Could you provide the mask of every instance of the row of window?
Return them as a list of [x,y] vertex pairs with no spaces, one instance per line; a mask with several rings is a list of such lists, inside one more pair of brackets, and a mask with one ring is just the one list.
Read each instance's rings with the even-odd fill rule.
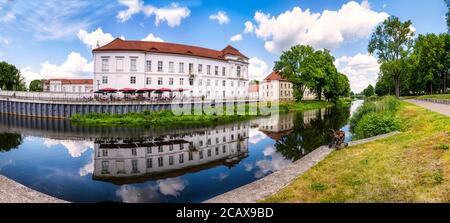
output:
[[[124,71],[124,57],[116,57],[116,71]],[[109,57],[102,57],[102,71],[109,71]],[[137,57],[130,57],[130,71],[137,71]],[[152,60],[146,60],[145,69],[146,72],[152,72]],[[178,73],[185,73],[185,62],[178,62]],[[157,72],[163,72],[164,62],[159,60],[157,63]],[[175,71],[174,66],[175,68],[175,64],[173,61],[169,61],[169,65],[168,70],[169,73],[174,73]],[[189,62],[188,67],[188,73],[193,75],[194,71],[194,64]],[[197,69],[198,67],[198,73],[201,74],[203,73],[203,64],[198,64]],[[211,75],[211,65],[206,65],[206,74]],[[238,77],[241,75],[241,67],[237,65],[236,69],[236,73]],[[214,74],[219,76],[219,66],[214,66]],[[226,68],[222,66],[221,72],[223,77],[226,75]]]
[[[109,173],[109,161],[104,160],[106,161],[102,161],[102,173]],[[133,173],[137,173],[139,172],[138,167],[138,160],[131,160],[132,167],[132,171]],[[153,168],[153,159],[151,158],[147,158],[146,161],[146,168]],[[164,165],[164,157],[158,157],[157,159],[157,163],[158,167],[163,167]],[[178,154],[178,163],[180,164],[184,163],[185,155],[184,153],[180,153],[182,154]],[[174,160],[175,156],[174,155],[170,155],[169,157],[168,155],[168,164],[170,165],[174,165]],[[188,160],[191,161],[193,160],[193,152],[189,150],[188,155]],[[199,159],[204,159],[204,154],[202,149],[200,152],[199,150]],[[207,153],[207,157],[211,157],[212,155],[212,150],[208,148]],[[226,147],[224,144],[222,147],[222,153],[226,155]],[[219,155],[219,147],[215,147],[215,155]],[[240,150],[240,146],[237,147],[238,151]],[[120,171],[118,172],[122,172],[124,171]]]
[[[164,85],[164,80],[162,77],[158,77],[160,78],[157,78],[157,85]],[[109,80],[108,81],[108,76],[102,76],[102,84],[108,84]],[[136,76],[130,76],[130,84],[136,84]],[[146,77],[146,85],[151,85],[152,83],[152,78],[150,77]],[[169,85],[173,85],[175,80],[175,78],[170,78],[169,77],[168,82]],[[184,85],[184,82],[185,78],[179,78],[179,85]],[[199,86],[203,86],[203,79],[198,79],[198,84]],[[211,79],[207,79],[206,82],[206,86],[211,86]],[[194,84],[194,80],[192,79],[188,79],[190,87]],[[222,80],[221,83],[222,87],[226,87],[226,80]],[[230,80],[230,86],[234,88],[234,81]],[[215,80],[215,86],[219,86],[219,80]],[[237,87],[241,87],[241,82],[237,80]],[[246,81],[242,82],[243,87],[246,87]]]
[[[280,83],[280,87],[281,89],[286,88],[291,88],[292,86],[292,84],[290,83]],[[272,89],[273,88],[273,84],[269,84],[269,83],[267,84],[263,84],[262,87],[263,91],[265,89],[270,89],[268,88]]]

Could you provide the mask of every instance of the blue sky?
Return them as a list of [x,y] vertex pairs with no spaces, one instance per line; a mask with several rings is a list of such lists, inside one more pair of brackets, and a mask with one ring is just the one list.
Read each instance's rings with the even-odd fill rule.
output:
[[[43,77],[92,77],[92,57],[91,50],[97,41],[103,44],[115,37],[139,40],[151,35],[151,40],[189,44],[220,50],[230,43],[251,59],[251,78],[260,79],[267,75],[281,51],[295,44],[309,44],[317,48],[329,48],[335,57],[338,69],[348,75],[353,90],[360,91],[365,86],[376,81],[378,70],[377,59],[367,53],[367,45],[372,29],[389,15],[396,15],[402,20],[411,19],[417,34],[446,32],[444,17],[446,8],[443,0],[383,0],[359,1],[329,0],[243,1],[231,0],[226,1],[212,0],[166,1],[128,0],[64,1],[0,0],[0,59],[15,64],[29,80]],[[244,32],[246,22],[254,27]]]

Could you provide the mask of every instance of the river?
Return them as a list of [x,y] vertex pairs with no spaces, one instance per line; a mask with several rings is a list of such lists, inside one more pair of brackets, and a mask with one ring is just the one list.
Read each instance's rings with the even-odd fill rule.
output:
[[266,176],[285,167],[318,147],[329,143],[331,130],[346,130],[346,140],[352,140],[347,123],[350,116],[362,102],[356,100],[350,108],[331,108],[284,114],[210,127],[190,127],[163,129],[153,128],[87,127],[74,126],[66,120],[43,119],[4,115],[0,115],[0,174],[38,191],[70,202],[200,202],[249,183]]

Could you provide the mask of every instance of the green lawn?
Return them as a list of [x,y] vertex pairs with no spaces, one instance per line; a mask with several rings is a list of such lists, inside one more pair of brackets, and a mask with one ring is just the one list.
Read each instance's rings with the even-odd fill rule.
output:
[[406,127],[404,132],[392,137],[361,145],[351,147],[331,153],[328,157],[273,196],[267,198],[260,202],[450,202],[450,117],[435,113],[402,101],[397,115]]
[[418,98],[426,98],[439,99],[443,99],[450,100],[450,94],[437,94],[433,95],[423,95]]
[[[116,114],[98,113],[91,113],[83,115],[76,114],[72,116],[70,120],[76,125],[99,126],[115,126],[119,125],[124,126],[151,126],[155,127],[180,126],[201,126],[231,123],[237,121],[247,120],[261,116],[261,114],[223,115],[213,115],[214,108],[205,108],[204,111],[207,114],[189,115],[175,115],[169,111],[161,111],[153,112],[147,111],[139,113]],[[314,109],[318,109],[332,106],[335,104],[325,101],[304,101],[300,102],[280,102],[279,107],[273,106],[268,110],[274,112],[275,108],[279,108],[279,112],[283,113],[295,111],[302,111]],[[249,104],[246,109],[248,110],[250,106],[256,106],[256,104]],[[240,105],[236,110],[243,109],[244,105]],[[223,107],[217,107],[218,110],[222,111]]]

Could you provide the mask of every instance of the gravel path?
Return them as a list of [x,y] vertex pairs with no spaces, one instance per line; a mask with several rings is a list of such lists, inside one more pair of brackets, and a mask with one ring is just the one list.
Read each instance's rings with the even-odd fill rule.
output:
[[420,106],[429,110],[443,114],[447,116],[450,116],[450,105],[435,103],[423,101],[412,99],[407,99],[409,100],[404,100],[406,101],[416,105]]

